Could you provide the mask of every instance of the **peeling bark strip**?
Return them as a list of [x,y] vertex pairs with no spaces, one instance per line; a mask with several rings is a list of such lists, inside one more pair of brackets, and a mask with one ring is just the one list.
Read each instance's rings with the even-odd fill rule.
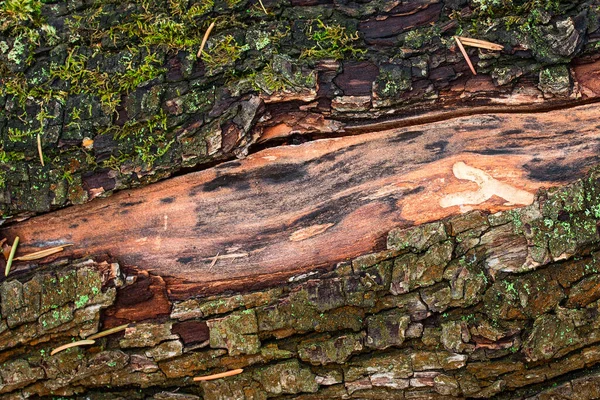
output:
[[[431,118],[443,113],[473,113],[483,105],[491,112],[569,105],[600,98],[598,86],[600,25],[600,0],[521,1],[427,0],[412,1],[272,0],[263,5],[255,0],[83,1],[74,6],[65,1],[13,0],[29,6],[12,10],[12,2],[3,2],[0,15],[0,218],[29,216],[111,195],[114,191],[135,187],[167,178],[176,172],[199,169],[256,151],[256,142],[268,147],[284,140],[294,143],[304,134],[306,138],[347,135],[355,125],[380,119],[397,118],[408,124],[416,116]],[[466,48],[480,77],[472,78],[459,52],[451,46],[453,36],[468,33],[477,40],[496,43],[504,49],[495,53]]]
[[[135,303],[130,289],[142,278],[117,265],[91,261],[57,262],[0,283],[0,363],[0,395],[7,399],[40,396],[72,396],[79,399],[267,399],[423,399],[501,398],[506,399],[596,399],[600,382],[600,188],[600,165],[583,179],[559,189],[540,190],[531,206],[491,214],[475,211],[407,229],[394,229],[387,236],[387,250],[340,262],[332,271],[319,273],[287,285],[275,285],[265,289],[177,301],[167,301],[169,312],[161,318],[135,321],[120,333],[110,329],[119,322],[111,317],[127,298],[131,310],[149,307],[146,301]],[[96,336],[96,343],[50,355],[50,350],[73,339]],[[195,375],[221,379],[194,383]],[[107,336],[97,335],[101,319]]]
[[[531,203],[536,190],[580,177],[594,164],[600,161],[600,131],[596,128],[600,105],[589,105],[568,110],[539,114],[501,114],[462,118],[420,126],[417,130],[399,129],[352,137],[316,141],[299,145],[264,150],[238,162],[226,163],[202,172],[182,176],[142,189],[119,193],[108,199],[34,218],[4,229],[2,233],[10,239],[17,235],[21,237],[20,251],[24,254],[45,247],[74,243],[62,253],[73,257],[108,254],[131,266],[135,265],[165,279],[167,291],[172,298],[186,297],[188,293],[214,293],[227,288],[243,288],[260,277],[265,283],[285,280],[375,249],[388,230],[436,220],[471,209],[496,211]],[[24,269],[27,264],[16,263],[12,270]],[[218,263],[210,268],[218,253]]]

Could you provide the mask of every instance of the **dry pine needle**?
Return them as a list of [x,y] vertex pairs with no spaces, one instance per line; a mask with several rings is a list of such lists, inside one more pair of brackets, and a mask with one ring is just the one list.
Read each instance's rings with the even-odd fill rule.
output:
[[215,25],[215,22],[213,21],[208,28],[202,40],[200,48],[197,54],[197,58],[200,58],[201,56],[209,36],[211,32]]
[[86,345],[91,345],[95,343],[95,340],[85,339],[87,340],[82,340],[65,344],[58,347],[52,350],[50,354],[51,356],[56,354],[69,348],[81,346]]
[[12,265],[13,259],[19,242],[19,238],[17,235],[15,238],[8,257],[5,269],[5,276],[8,276],[9,273]]
[[477,75],[477,73],[460,39],[456,36],[454,36],[454,38],[461,52],[467,63],[473,74],[473,75]]
[[243,369],[239,368],[241,369],[237,369],[228,371],[221,373],[204,376],[198,377],[194,377],[193,380],[196,381],[206,381],[218,379],[231,376],[237,375],[243,372]]
[[88,339],[92,340],[107,336],[124,330],[130,326],[129,324],[124,324],[126,325],[121,325],[113,328],[102,331],[92,335],[87,338]]
[[31,261],[47,257],[47,256],[63,251],[65,247],[72,246],[72,244],[68,244],[59,246],[46,249],[14,258],[14,261]]
[[457,37],[464,46],[468,46],[480,48],[497,51],[500,51],[504,49],[504,46],[494,43],[487,41],[476,39],[457,36]]

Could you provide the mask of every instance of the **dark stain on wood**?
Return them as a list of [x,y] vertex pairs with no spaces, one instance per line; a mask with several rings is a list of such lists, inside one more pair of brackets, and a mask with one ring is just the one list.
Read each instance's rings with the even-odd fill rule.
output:
[[130,207],[141,204],[144,202],[141,200],[138,201],[127,202],[123,202],[118,205],[121,207]]
[[230,161],[218,165],[214,167],[216,170],[227,169],[241,166],[241,163],[237,161]]
[[528,177],[533,180],[542,181],[551,180],[557,182],[565,182],[572,181],[574,176],[580,175],[585,169],[585,167],[591,165],[598,160],[599,157],[591,157],[568,164],[560,163],[558,158],[556,162],[536,163],[534,165],[528,163],[524,165],[524,169],[528,172]]
[[468,126],[463,126],[459,128],[459,130],[469,132],[471,132],[483,130],[496,130],[500,128],[501,128],[501,126],[497,124],[489,124],[485,125],[481,125],[477,126],[478,125]]
[[209,340],[209,329],[205,321],[191,321],[187,321],[176,323],[172,326],[172,332],[180,337],[184,344],[187,345],[205,342],[205,341]]
[[522,129],[509,129],[511,130],[506,130],[500,133],[501,136],[505,136],[516,135],[523,133],[525,131]]
[[281,164],[279,165],[265,166],[253,171],[222,175],[193,189],[191,195],[196,195],[198,191],[207,192],[213,192],[224,188],[241,191],[250,189],[250,182],[260,181],[270,185],[277,185],[291,183],[303,179],[308,175],[305,167],[294,164]]
[[496,148],[496,149],[491,148],[489,149],[485,149],[473,151],[470,151],[473,153],[483,155],[501,155],[512,154],[516,154],[517,152],[511,148],[507,149],[500,149]]
[[373,18],[364,22],[359,23],[359,29],[365,36],[367,43],[369,43],[369,39],[388,38],[404,32],[412,28],[427,25],[437,20],[442,9],[443,4],[432,4],[417,12],[409,15],[399,16],[393,16],[382,19]]
[[166,204],[170,204],[174,202],[175,201],[175,197],[171,196],[172,197],[166,197],[161,199],[160,202]]
[[343,63],[343,70],[333,81],[344,93],[347,96],[364,96],[371,95],[372,89],[372,85],[379,73],[379,69],[375,64],[368,62],[359,62],[352,61]]
[[438,154],[444,153],[449,142],[445,140],[440,140],[435,142],[427,144],[424,149],[436,151],[434,152]]
[[184,257],[179,257],[177,260],[177,262],[184,264],[188,264],[194,261],[195,257],[191,256],[186,256]]
[[417,138],[421,136],[426,132],[422,131],[406,131],[408,132],[403,132],[398,135],[399,136],[392,137],[387,141],[390,143],[399,143],[409,141]]

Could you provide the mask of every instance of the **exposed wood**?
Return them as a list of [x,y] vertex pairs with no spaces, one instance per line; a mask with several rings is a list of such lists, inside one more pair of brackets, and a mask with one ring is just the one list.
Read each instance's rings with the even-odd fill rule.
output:
[[[600,161],[600,133],[597,120],[600,105],[588,105],[571,109],[535,114],[501,114],[466,117],[414,127],[263,150],[243,160],[223,164],[208,170],[179,177],[146,188],[119,193],[111,198],[37,217],[9,227],[2,232],[11,240],[18,234],[22,240],[21,252],[26,253],[43,247],[75,243],[62,254],[76,257],[107,254],[120,260],[126,265],[137,266],[163,279],[169,298],[185,298],[191,293],[213,293],[228,289],[245,289],[287,279],[380,248],[384,234],[392,228],[420,224],[472,209],[497,211],[529,203],[536,190],[570,181],[584,174],[588,167]],[[14,264],[16,270],[27,268],[25,263]],[[218,252],[218,264],[209,268]]]

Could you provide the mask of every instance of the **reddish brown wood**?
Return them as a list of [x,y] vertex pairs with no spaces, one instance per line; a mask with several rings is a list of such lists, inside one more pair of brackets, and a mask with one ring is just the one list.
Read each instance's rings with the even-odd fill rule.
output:
[[[165,295],[183,299],[193,290],[194,294],[218,292],[228,289],[246,289],[290,278],[378,248],[386,232],[395,227],[413,225],[436,220],[473,208],[494,211],[510,208],[531,198],[537,189],[573,180],[585,173],[588,167],[600,161],[599,105],[589,105],[565,110],[534,114],[490,114],[460,118],[423,125],[263,150],[240,161],[229,162],[201,172],[185,175],[141,189],[120,192],[111,197],[34,218],[6,228],[2,233],[12,240],[18,234],[21,238],[20,255],[58,244],[73,243],[62,255],[78,257],[107,253],[122,263],[149,272],[154,295],[148,302],[149,316],[167,312]],[[443,208],[440,204],[454,204],[458,192],[475,203]],[[484,184],[457,178],[477,171]],[[26,263],[15,263],[14,271],[26,268]],[[118,312],[128,313],[124,304]],[[217,263],[210,268],[218,253]]]

